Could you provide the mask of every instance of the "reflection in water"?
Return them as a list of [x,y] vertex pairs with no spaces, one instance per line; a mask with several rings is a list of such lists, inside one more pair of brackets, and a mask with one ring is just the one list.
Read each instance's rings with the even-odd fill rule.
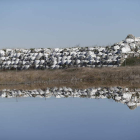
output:
[[42,97],[49,98],[52,96],[54,96],[57,98],[61,98],[65,97],[65,98],[69,97],[73,97],[88,98],[102,99],[106,98],[116,100],[114,101],[119,102],[125,104],[132,110],[136,108],[138,106],[140,106],[140,89],[131,89],[119,87],[112,87],[108,88],[104,87],[95,88],[81,89],[75,89],[64,87],[60,88],[54,87],[55,88],[50,88],[34,90],[11,90],[5,89],[0,91],[0,95],[2,98],[21,97],[37,97],[44,98]]

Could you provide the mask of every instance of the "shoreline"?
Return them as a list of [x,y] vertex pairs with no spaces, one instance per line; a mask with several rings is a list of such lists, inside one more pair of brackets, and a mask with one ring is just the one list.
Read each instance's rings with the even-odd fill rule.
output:
[[100,86],[124,86],[135,87],[139,85],[140,83],[140,66],[130,66],[132,67],[125,66],[127,67],[107,68],[74,68],[55,70],[32,70],[14,71],[8,70],[10,71],[0,71],[0,88],[5,87],[9,87],[10,89],[13,87],[20,88],[27,87],[31,88],[30,87],[34,88],[37,87],[35,86],[44,88],[46,86],[50,87],[59,86],[81,87]]

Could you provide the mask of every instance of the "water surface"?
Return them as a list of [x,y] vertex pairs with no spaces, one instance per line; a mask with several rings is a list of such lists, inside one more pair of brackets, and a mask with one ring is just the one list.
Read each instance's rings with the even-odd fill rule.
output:
[[117,140],[130,140],[134,139],[135,140],[139,139],[140,121],[139,119],[140,115],[140,109],[139,107],[134,110],[130,110],[125,104],[118,103],[111,99],[101,99],[79,98],[60,98],[58,99],[54,97],[48,98],[45,101],[45,98],[25,98],[21,97],[16,100],[16,98],[0,98],[0,106],[1,104],[0,110],[1,114],[0,127],[0,139],[5,140],[10,140],[12,139],[17,140],[21,139],[22,140],[28,139],[39,140],[37,139],[46,140],[46,139],[53,140],[65,139],[69,140],[78,139],[83,140],[87,139],[106,140],[110,139]]

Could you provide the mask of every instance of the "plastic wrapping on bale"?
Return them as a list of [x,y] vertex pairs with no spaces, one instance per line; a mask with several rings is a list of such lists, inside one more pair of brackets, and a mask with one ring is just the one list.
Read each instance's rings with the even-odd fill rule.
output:
[[[7,68],[11,69],[15,66],[12,65],[19,65],[17,66],[22,68],[20,69],[28,69],[21,65],[28,65],[29,68],[35,68],[39,69],[50,68],[54,69],[58,68],[77,67],[94,67],[94,66],[98,67],[111,65],[109,66],[116,65],[116,61],[118,66],[119,65],[120,65],[122,57],[124,53],[129,53],[129,55],[132,51],[137,51],[137,53],[139,53],[140,43],[140,38],[135,38],[133,35],[129,34],[126,38],[126,40],[115,44],[113,46],[101,47],[81,47],[67,48],[61,49],[63,48],[58,48],[52,49],[48,48],[34,49],[36,48],[30,49],[6,49],[0,50],[0,63],[2,67],[7,69]],[[37,65],[37,67],[34,66]]]

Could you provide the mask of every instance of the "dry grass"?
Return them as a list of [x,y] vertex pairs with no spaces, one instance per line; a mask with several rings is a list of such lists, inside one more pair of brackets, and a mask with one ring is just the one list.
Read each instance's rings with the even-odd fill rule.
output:
[[[11,89],[12,88],[20,89],[25,88],[33,89],[34,88],[41,88],[59,86],[65,86],[81,88],[86,88],[94,86],[129,86],[135,86],[139,84],[140,80],[140,66],[136,66],[130,67],[126,66],[128,67],[108,68],[72,68],[68,69],[48,70],[38,70],[18,71],[0,71],[0,88],[2,88],[6,87]],[[26,85],[30,80],[31,82],[36,81],[48,81],[49,79],[50,83],[43,83],[33,84],[29,86]],[[82,80],[82,82],[76,82],[74,85],[72,80],[71,79],[75,77]],[[58,82],[53,82],[54,78],[56,80],[61,80]],[[70,81],[66,82],[65,81],[66,79]],[[14,84],[12,85],[7,85],[9,84]]]
[[75,88],[80,89],[84,89],[94,87],[113,87],[115,86],[120,87],[135,88],[139,88],[140,83],[136,81],[121,81],[116,82],[102,81],[96,81],[94,82],[79,82],[75,84],[71,83],[60,83],[42,84],[44,83],[38,84],[20,84],[6,85],[2,85],[0,86],[0,90],[5,89],[22,89],[26,90],[41,89],[45,89],[49,87],[49,88],[58,87],[69,87],[75,89]]
[[50,70],[36,70],[18,71],[0,71],[0,83],[14,82],[21,83],[19,82],[35,81],[39,80],[41,81],[51,79],[70,79],[74,76],[78,78],[83,79],[85,78],[88,79],[92,78],[100,80],[105,79],[110,79],[114,80],[114,78],[117,79],[126,78],[126,77],[130,79],[134,78],[139,77],[140,73],[140,66],[136,66],[134,67],[127,67],[109,68],[72,68],[68,69]]

